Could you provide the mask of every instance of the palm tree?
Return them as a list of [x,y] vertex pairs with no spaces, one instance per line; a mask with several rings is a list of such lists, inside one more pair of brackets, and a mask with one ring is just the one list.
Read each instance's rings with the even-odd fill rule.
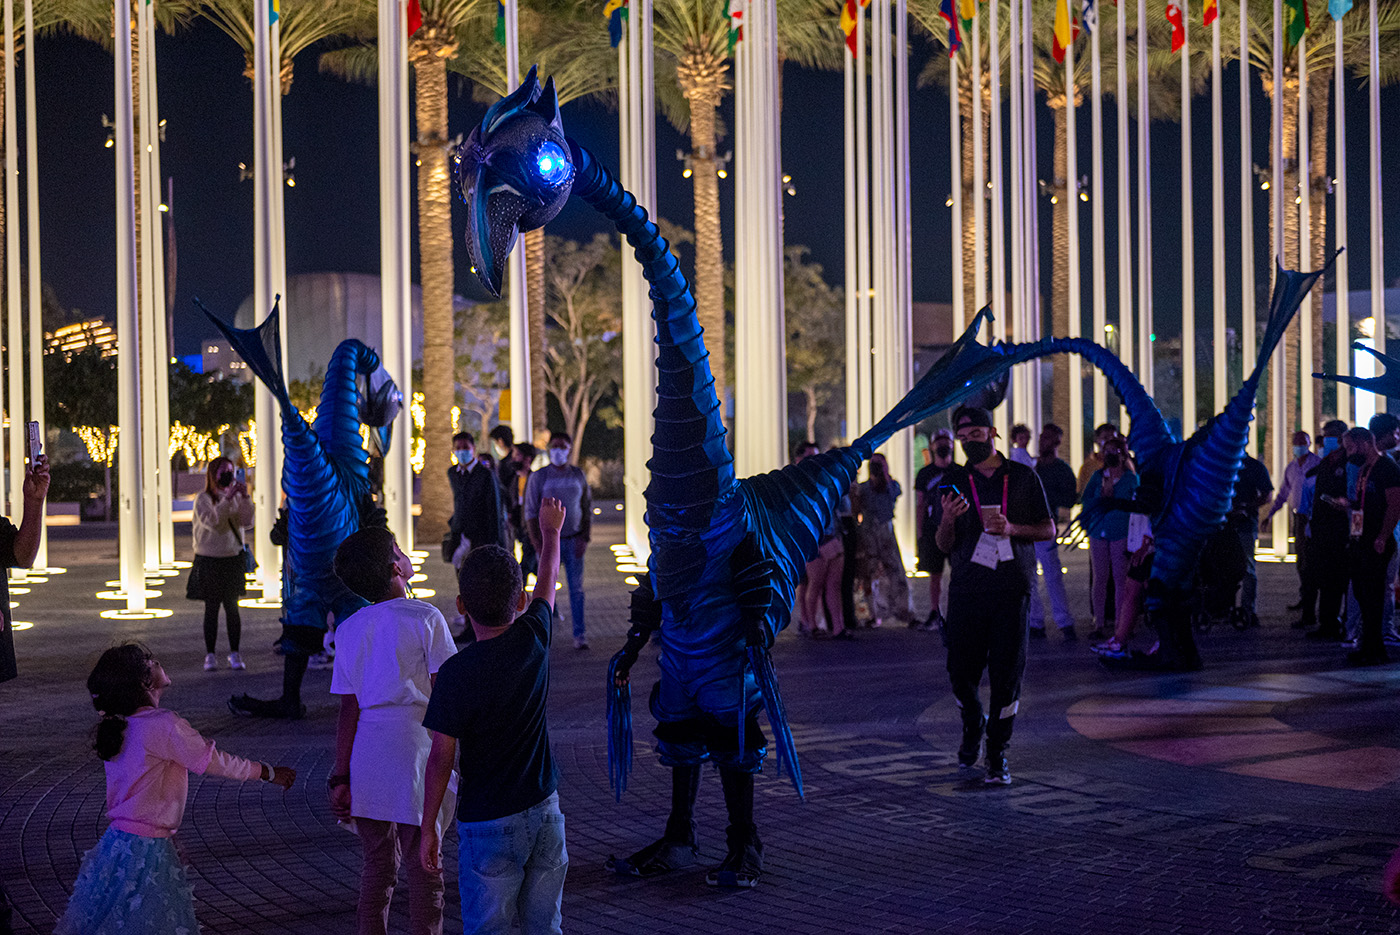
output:
[[[297,54],[317,42],[332,36],[343,34],[354,28],[362,15],[357,4],[336,0],[281,0],[278,21],[280,45],[279,77],[282,96],[289,94],[293,76],[293,61]],[[186,0],[201,15],[215,24],[243,49],[245,57],[244,75],[252,82],[254,75],[254,43],[255,15],[265,15],[268,5],[266,0]]]

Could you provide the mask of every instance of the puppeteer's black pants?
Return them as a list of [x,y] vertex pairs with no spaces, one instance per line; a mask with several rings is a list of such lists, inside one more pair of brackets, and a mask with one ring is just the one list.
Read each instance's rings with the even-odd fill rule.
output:
[[985,669],[990,683],[989,716],[986,730],[989,749],[1004,749],[1011,737],[1012,721],[1017,711],[1028,647],[1027,593],[1012,589],[990,593],[969,593],[950,588],[945,629],[947,648],[947,667],[953,693],[962,711],[964,724],[981,724],[982,710],[978,691]]

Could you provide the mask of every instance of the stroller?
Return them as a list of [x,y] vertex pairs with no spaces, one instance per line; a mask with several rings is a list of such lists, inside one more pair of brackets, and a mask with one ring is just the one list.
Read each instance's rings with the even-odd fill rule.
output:
[[1227,623],[1239,631],[1259,625],[1257,615],[1243,607],[1236,606],[1237,595],[1247,570],[1247,560],[1239,529],[1240,524],[1250,522],[1248,515],[1237,515],[1232,512],[1227,518],[1225,525],[1208,539],[1202,552],[1197,576],[1199,603],[1194,615],[1194,626],[1197,631],[1206,632],[1216,625]]

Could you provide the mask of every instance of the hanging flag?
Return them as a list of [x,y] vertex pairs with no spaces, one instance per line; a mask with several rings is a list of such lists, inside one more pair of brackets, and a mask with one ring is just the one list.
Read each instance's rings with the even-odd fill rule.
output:
[[727,45],[728,53],[732,56],[738,42],[743,41],[743,12],[739,5],[740,0],[727,0],[727,15],[729,24]]
[[1283,0],[1283,5],[1289,12],[1286,18],[1287,30],[1287,44],[1290,48],[1296,47],[1303,36],[1306,29],[1310,27],[1310,18],[1306,0]]
[[1339,20],[1351,10],[1353,5],[1352,0],[1329,0],[1329,12],[1334,20]]
[[954,0],[941,0],[939,11],[939,16],[948,23],[948,37],[947,41],[950,58],[954,56],[961,47],[962,43],[958,19],[954,6]]
[[1065,54],[1072,40],[1070,17],[1068,5],[1068,0],[1056,0],[1052,53],[1056,62],[1062,63],[1065,58]]
[[505,9],[503,3],[498,0],[497,7],[497,17],[494,34],[494,39],[496,43],[504,47],[506,44],[506,30]]
[[1204,0],[1203,17],[1203,25],[1208,26],[1215,22],[1218,16],[1218,5],[1217,0]]
[[423,21],[420,0],[408,0],[407,9],[407,24],[408,34],[411,38],[422,26]]
[[962,32],[965,36],[973,31],[973,20],[976,13],[976,0],[961,0],[959,15],[961,22]]
[[1166,18],[1172,27],[1171,49],[1173,53],[1180,51],[1185,42],[1185,29],[1182,8],[1178,0],[1168,0],[1166,10]]
[[623,22],[628,18],[628,7],[627,0],[607,0],[603,13],[604,17],[608,22],[608,26],[611,46],[615,48],[619,45],[622,37],[622,30]]
[[277,22],[280,16],[279,5],[279,0],[269,0],[269,25]]
[[1094,0],[1082,0],[1081,5],[1081,18],[1084,30],[1091,33],[1098,29],[1097,9]]
[[845,0],[842,6],[840,22],[842,30],[845,35],[845,42],[853,59],[857,55],[856,40],[857,6],[856,0]]

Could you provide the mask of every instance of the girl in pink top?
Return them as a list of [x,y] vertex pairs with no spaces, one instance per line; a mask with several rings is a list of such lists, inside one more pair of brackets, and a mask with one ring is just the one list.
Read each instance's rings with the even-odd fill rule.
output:
[[159,708],[162,693],[172,683],[158,661],[138,644],[125,644],[105,651],[87,681],[93,704],[103,716],[94,733],[94,748],[105,764],[109,829],[83,860],[70,902],[54,935],[106,935],[117,932],[150,935],[197,935],[192,890],[172,839],[182,819],[187,796],[189,771],[241,780],[260,779],[290,789],[296,771],[239,758],[219,751],[178,714]]

